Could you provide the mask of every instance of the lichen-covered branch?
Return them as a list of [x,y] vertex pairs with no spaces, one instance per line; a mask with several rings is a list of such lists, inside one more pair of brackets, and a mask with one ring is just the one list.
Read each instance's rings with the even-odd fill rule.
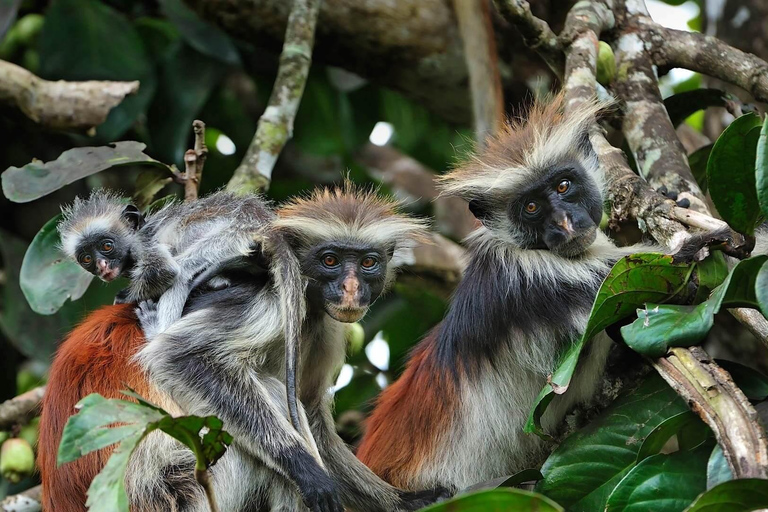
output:
[[320,0],[293,0],[280,59],[278,72],[268,104],[258,123],[256,133],[241,164],[236,170],[227,188],[232,191],[244,193],[268,188],[275,163],[284,145],[292,137],[294,120],[298,110],[310,68],[316,23],[320,6]]
[[41,499],[42,501],[42,487],[38,485],[18,494],[7,497],[0,504],[0,511],[5,512],[38,512],[42,510]]
[[0,60],[0,102],[17,108],[29,118],[37,123],[48,128],[66,130],[88,130],[101,124],[105,121],[111,109],[121,103],[126,96],[138,92],[140,82],[89,81],[81,82],[51,81],[43,80],[25,69],[11,63]]
[[477,140],[480,145],[488,135],[494,133],[504,120],[505,111],[501,80],[499,72],[497,51],[489,8],[489,0],[453,0],[454,8],[457,17],[470,79],[470,91],[473,108],[473,122]]
[[205,124],[199,120],[193,121],[194,141],[194,148],[187,150],[184,156],[185,168],[184,181],[185,197],[185,201],[193,201],[197,199],[201,179],[204,166],[208,151],[205,142]]
[[11,399],[7,400],[0,405],[0,430],[7,429],[18,424],[24,424],[36,414],[40,406],[45,391],[45,387],[38,387]]
[[539,19],[532,14],[529,3],[525,0],[494,0],[497,9],[507,21],[515,26],[523,38],[527,47],[537,52],[558,77],[562,77],[565,64],[563,49],[557,37],[546,21]]
[[768,448],[765,431],[761,428],[755,410],[733,381],[728,373],[715,364],[700,347],[693,347],[689,349],[673,348],[671,354],[654,362],[654,367],[673,389],[688,402],[691,407],[712,429],[736,478],[765,478],[768,467]]

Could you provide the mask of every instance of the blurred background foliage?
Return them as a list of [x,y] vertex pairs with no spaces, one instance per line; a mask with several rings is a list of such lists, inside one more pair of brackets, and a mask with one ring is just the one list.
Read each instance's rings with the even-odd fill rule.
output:
[[[27,164],[34,159],[52,161],[64,151],[77,146],[97,146],[120,140],[136,140],[147,144],[146,153],[156,159],[183,168],[183,152],[192,145],[191,121],[201,118],[207,125],[206,140],[209,150],[200,192],[205,194],[225,185],[244,155],[271,90],[277,67],[277,54],[234,39],[200,18],[180,0],[0,0],[0,58],[21,65],[46,80],[140,80],[140,91],[112,110],[106,122],[91,133],[67,133],[44,130],[15,110],[0,108],[0,169]],[[268,196],[277,202],[321,184],[336,182],[348,173],[357,183],[377,183],[358,155],[369,144],[391,146],[440,174],[473,145],[470,123],[457,124],[395,90],[385,88],[339,68],[314,63],[295,124],[294,136],[283,152],[275,170]],[[19,204],[0,198],[0,400],[12,397],[42,382],[52,354],[65,333],[88,312],[111,301],[123,284],[93,281],[82,299],[67,303],[53,315],[43,316],[31,311],[19,287],[20,264],[31,240],[64,204],[96,187],[111,187],[133,195],[139,183],[148,183],[154,178],[152,169],[125,166],[95,174],[30,203]],[[364,346],[353,349],[337,383],[337,412],[341,426],[352,425],[347,437],[353,439],[358,421],[382,386],[396,378],[412,345],[443,317],[446,299],[424,287],[398,285],[392,294],[377,302],[364,321]],[[729,39],[729,26],[720,31],[717,11],[713,15],[709,0],[648,1],[654,17],[665,25],[717,33],[730,43],[768,58],[768,45],[751,23],[741,31],[754,30],[754,38]],[[505,87],[508,111],[513,112],[530,96],[555,86],[554,78],[531,55],[511,62],[504,72],[512,75],[513,87]],[[662,70],[664,96],[702,86],[701,77],[690,72]],[[538,11],[553,13],[549,19],[556,29],[571,2],[543,1],[531,2]],[[728,121],[707,123],[703,110],[686,120],[692,131],[710,135]],[[413,201],[407,205],[416,215],[433,215],[431,204]],[[718,2],[721,17],[745,2]],[[181,194],[181,187],[169,183],[158,195]],[[0,496],[9,490],[7,481],[0,484]],[[757,10],[762,9],[761,0],[751,0]]]

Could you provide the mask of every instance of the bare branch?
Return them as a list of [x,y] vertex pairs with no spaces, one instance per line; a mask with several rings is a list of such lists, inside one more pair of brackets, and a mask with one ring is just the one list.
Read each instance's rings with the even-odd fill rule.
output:
[[268,104],[259,121],[256,133],[241,164],[236,170],[227,187],[230,190],[244,193],[268,188],[275,163],[286,142],[292,137],[294,120],[297,113],[308,75],[311,61],[315,30],[320,4],[320,0],[294,0],[289,18],[278,72]]
[[515,26],[522,36],[526,45],[531,49],[537,52],[558,77],[562,77],[565,64],[563,49],[557,37],[546,22],[534,16],[531,11],[529,3],[525,0],[494,0],[497,9],[507,21]]
[[6,429],[18,424],[24,424],[37,414],[45,391],[45,386],[35,388],[0,404],[0,429]]
[[476,139],[481,144],[487,135],[494,133],[503,121],[505,111],[501,80],[499,72],[497,50],[490,15],[488,0],[453,0],[454,6],[463,43],[465,56],[470,78],[470,90],[473,108],[473,117]]
[[728,309],[728,312],[741,323],[768,349],[768,321],[758,310],[747,308],[734,308],[732,309]]
[[195,139],[193,149],[187,150],[184,156],[185,166],[184,182],[185,194],[185,201],[193,201],[197,199],[201,179],[204,166],[208,151],[205,142],[205,124],[199,120],[193,121],[193,128]]
[[21,493],[5,498],[0,504],[0,511],[5,512],[40,512],[42,509],[41,499],[42,501],[42,490],[40,484]]
[[668,356],[655,361],[654,366],[660,374],[679,395],[686,399],[691,407],[712,429],[736,478],[765,478],[768,465],[768,448],[765,431],[760,427],[756,411],[732,380],[728,373],[716,365],[700,347],[691,347],[690,349],[674,348]]
[[21,110],[28,118],[48,128],[66,130],[88,130],[103,123],[106,119],[111,109],[121,103],[126,96],[138,92],[139,82],[88,81],[82,82],[47,81],[14,64],[0,60],[0,102],[8,104]]

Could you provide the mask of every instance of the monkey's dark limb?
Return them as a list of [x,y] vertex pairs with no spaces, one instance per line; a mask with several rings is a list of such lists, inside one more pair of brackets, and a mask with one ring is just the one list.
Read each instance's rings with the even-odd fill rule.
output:
[[281,53],[278,72],[266,110],[259,120],[256,133],[242,162],[227,186],[228,190],[240,193],[251,192],[269,188],[273,167],[284,145],[292,136],[294,119],[297,113],[310,68],[316,23],[320,6],[320,0],[294,0],[286,29],[283,49]]
[[673,348],[668,356],[654,361],[654,367],[676,392],[686,399],[693,409],[712,429],[736,478],[765,478],[768,471],[768,445],[765,431],[760,427],[755,410],[743,394],[733,382],[729,374],[715,364],[700,347],[692,347],[688,349]]

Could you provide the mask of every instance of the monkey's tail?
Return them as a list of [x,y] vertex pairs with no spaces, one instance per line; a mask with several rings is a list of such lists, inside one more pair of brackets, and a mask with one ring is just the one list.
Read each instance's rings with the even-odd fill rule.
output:
[[298,409],[297,387],[298,389],[297,376],[301,337],[301,328],[306,315],[306,304],[305,293],[306,283],[301,274],[300,262],[288,244],[279,233],[271,239],[273,255],[271,270],[279,294],[285,341],[286,381],[287,404],[290,420],[296,430],[303,435]]

